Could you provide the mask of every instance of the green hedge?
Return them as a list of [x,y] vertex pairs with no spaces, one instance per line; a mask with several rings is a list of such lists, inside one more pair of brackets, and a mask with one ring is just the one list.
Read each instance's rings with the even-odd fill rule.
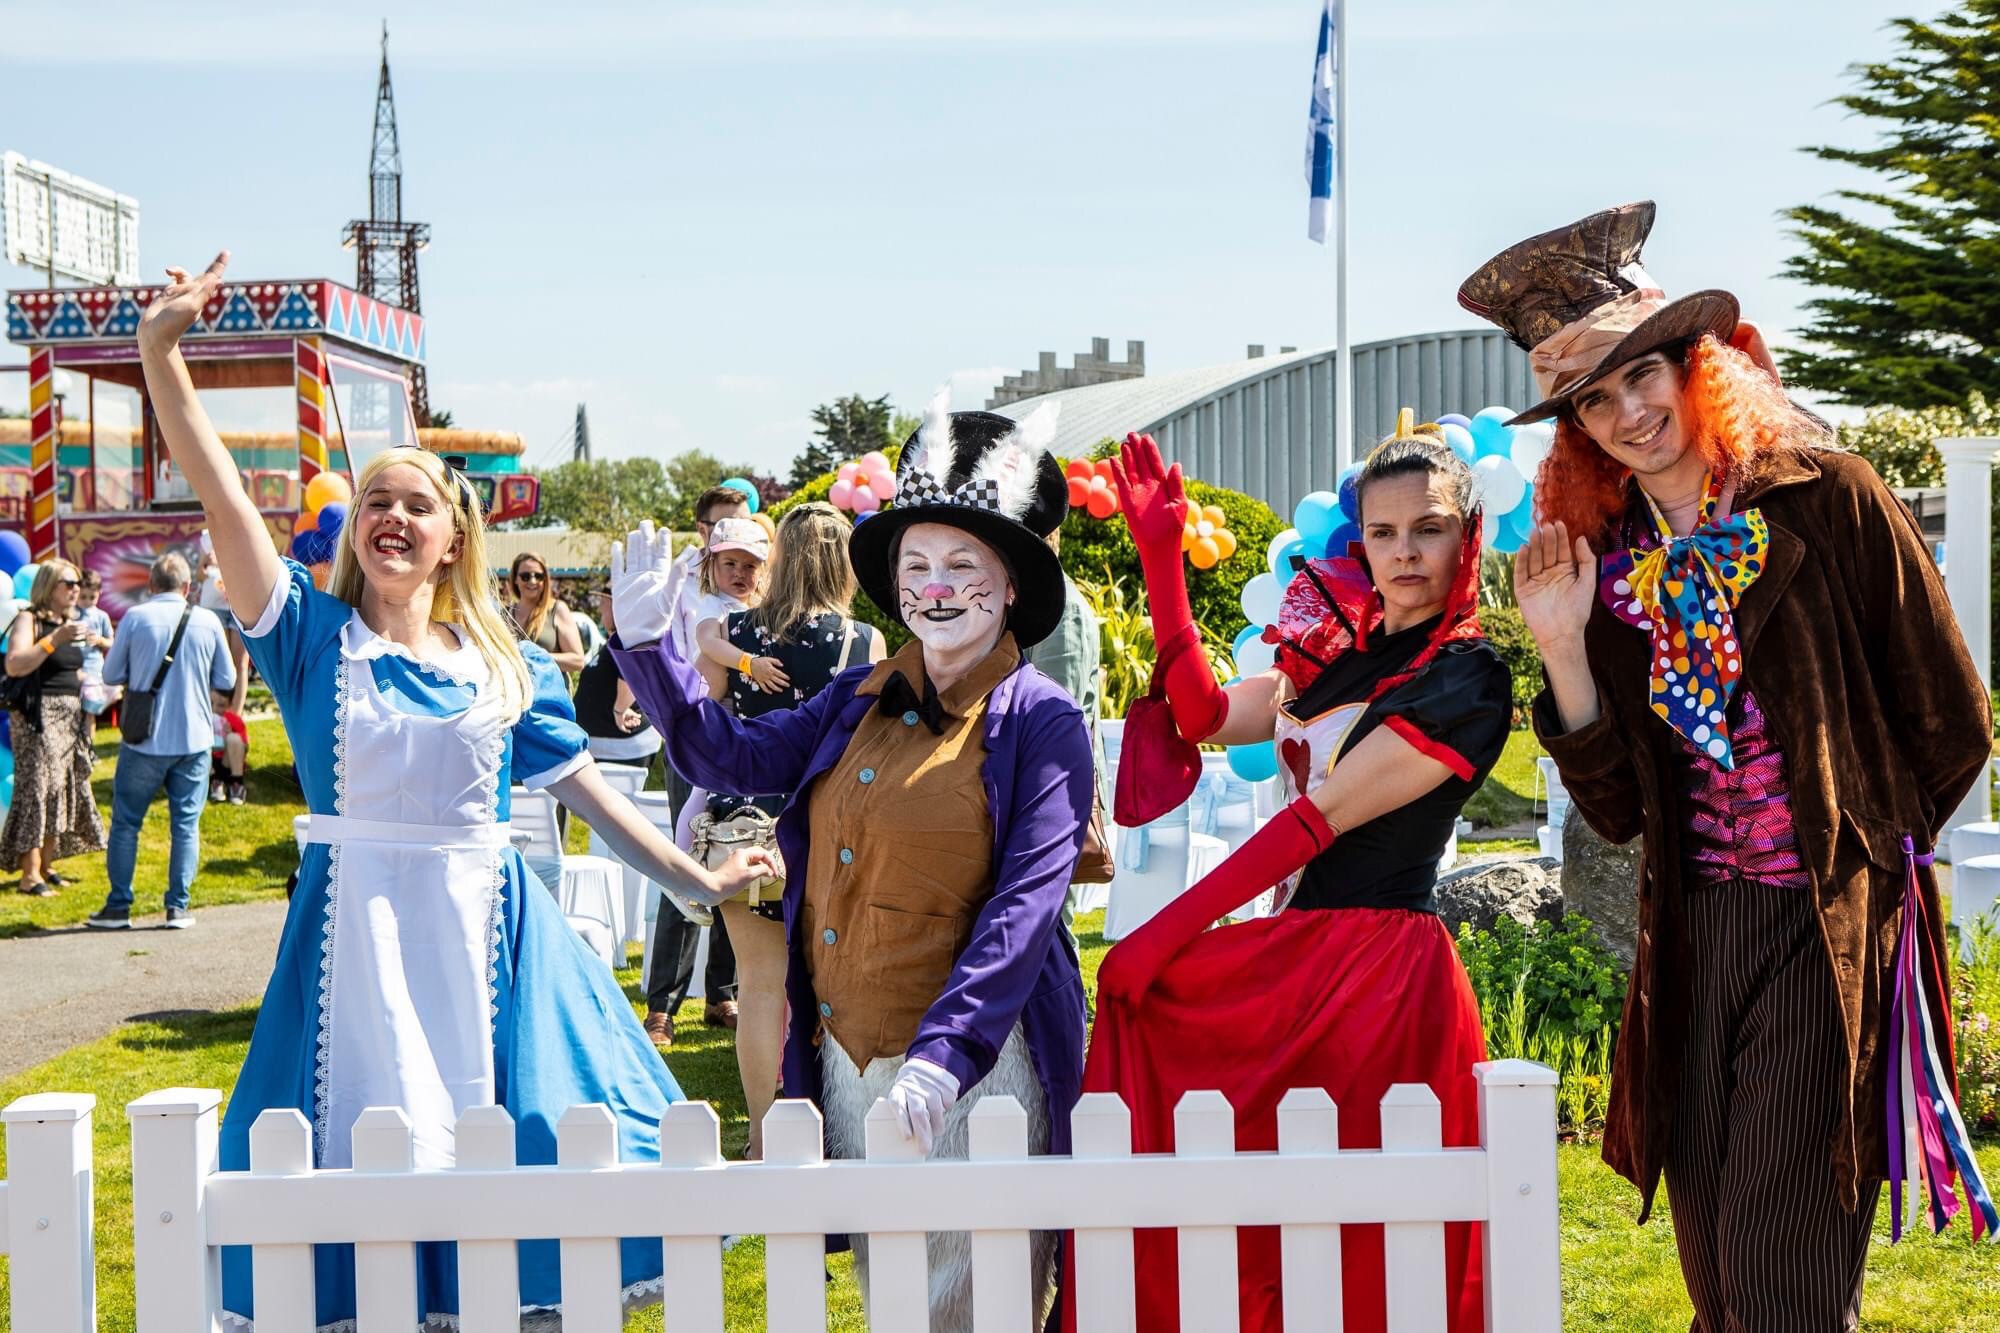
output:
[[1511,678],[1512,702],[1518,716],[1524,716],[1543,686],[1542,664],[1536,644],[1519,611],[1513,607],[1485,606],[1479,610],[1480,624],[1487,640],[1495,649],[1507,667]]
[[[1286,525],[1267,505],[1252,496],[1191,480],[1187,487],[1191,504],[1221,506],[1238,543],[1237,553],[1208,572],[1188,568],[1190,601],[1197,621],[1227,643],[1248,623],[1239,608],[1242,589],[1249,579],[1265,571],[1264,557],[1271,541]],[[1062,526],[1061,561],[1070,576],[1102,583],[1107,565],[1132,596],[1139,596],[1144,585],[1136,548],[1122,516],[1100,521],[1081,509],[1070,510]],[[855,601],[854,616],[882,630],[892,652],[911,637],[905,629],[864,594]],[[825,499],[836,477],[830,472],[810,482],[768,511],[775,521],[796,504]],[[1093,458],[1106,456],[1116,444],[1106,439],[1091,452]],[[884,450],[894,466],[901,447]]]

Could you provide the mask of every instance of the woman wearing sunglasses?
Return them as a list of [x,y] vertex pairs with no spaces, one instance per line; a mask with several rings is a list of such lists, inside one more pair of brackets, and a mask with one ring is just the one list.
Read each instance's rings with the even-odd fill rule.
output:
[[570,608],[556,596],[555,585],[546,562],[538,553],[523,551],[514,558],[508,576],[509,612],[516,632],[523,641],[532,642],[550,654],[558,667],[568,676],[580,672],[587,660],[576,619]]
[[94,761],[90,729],[80,699],[88,626],[76,616],[81,578],[76,567],[58,558],[43,563],[34,580],[28,607],[15,616],[5,654],[6,696],[16,767],[14,795],[0,837],[0,869],[21,871],[19,892],[45,898],[73,881],[52,869],[56,859],[105,849],[107,836],[89,783]]

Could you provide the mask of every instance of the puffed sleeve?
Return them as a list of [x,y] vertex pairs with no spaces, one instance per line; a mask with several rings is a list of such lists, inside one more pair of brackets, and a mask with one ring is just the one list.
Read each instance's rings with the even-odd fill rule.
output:
[[285,559],[285,577],[275,582],[268,602],[252,621],[243,617],[250,608],[237,608],[246,650],[283,711],[296,705],[304,680],[321,652],[333,644],[353,614],[353,608],[343,601],[314,587],[310,572],[296,561]]
[[533,679],[533,698],[512,729],[514,781],[531,789],[541,789],[568,776],[590,761],[587,734],[577,722],[565,678],[548,653],[532,643],[520,645]]
[[1391,691],[1376,705],[1385,725],[1419,751],[1445,765],[1457,777],[1466,781],[1482,780],[1503,752],[1511,721],[1511,684],[1508,670],[1491,647],[1482,641],[1450,643],[1412,680]]

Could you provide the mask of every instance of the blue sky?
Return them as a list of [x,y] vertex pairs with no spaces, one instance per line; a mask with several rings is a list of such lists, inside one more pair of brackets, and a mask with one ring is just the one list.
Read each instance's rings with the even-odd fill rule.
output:
[[[809,409],[844,392],[887,393],[911,411],[948,377],[965,407],[1048,348],[1067,360],[1094,335],[1144,340],[1155,372],[1240,358],[1246,344],[1331,344],[1336,290],[1331,250],[1306,241],[1302,156],[1318,0],[963,3],[485,3],[388,6],[408,216],[435,228],[422,268],[433,400],[465,425],[521,432],[533,458],[555,444],[585,400],[600,457],[704,449],[780,472],[811,432]],[[1452,301],[1459,279],[1504,243],[1600,207],[1647,196],[1661,205],[1647,266],[1670,292],[1724,285],[1782,342],[1806,293],[1774,276],[1792,247],[1777,212],[1856,182],[1854,174],[1796,151],[1803,143],[1863,143],[1872,130],[1827,102],[1850,87],[1844,67],[1891,51],[1888,18],[1942,6],[1838,0],[1664,6],[1656,0],[1351,0],[1347,23],[1354,341],[1474,324]],[[1,146],[50,162],[139,198],[143,265],[198,264],[226,244],[245,278],[353,276],[340,228],[364,209],[378,38],[376,13],[333,5],[0,1]],[[39,286],[38,275],[0,265],[7,286]]]

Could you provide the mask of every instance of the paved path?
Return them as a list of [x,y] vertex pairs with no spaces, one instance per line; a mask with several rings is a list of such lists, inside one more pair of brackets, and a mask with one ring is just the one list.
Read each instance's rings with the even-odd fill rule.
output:
[[288,903],[281,899],[200,909],[193,929],[173,931],[157,928],[163,917],[140,918],[130,931],[91,931],[81,925],[0,941],[0,996],[6,996],[8,1020],[0,1026],[0,1078],[9,1077],[75,1046],[106,1035],[131,1019],[172,1011],[219,1011],[261,998],[272,966]]

